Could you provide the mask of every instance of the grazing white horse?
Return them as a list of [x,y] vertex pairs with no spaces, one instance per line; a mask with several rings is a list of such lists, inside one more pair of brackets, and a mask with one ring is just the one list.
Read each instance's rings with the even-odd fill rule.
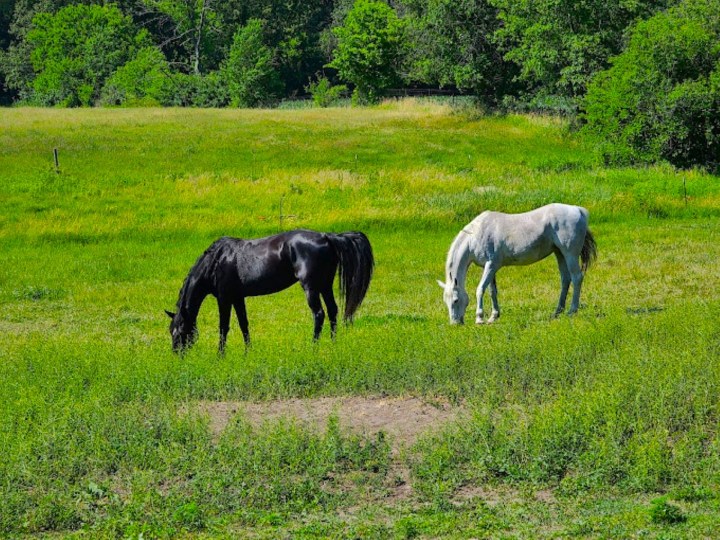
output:
[[483,296],[489,285],[492,302],[492,312],[487,322],[493,323],[500,315],[495,275],[502,266],[532,264],[554,253],[556,257],[561,279],[561,288],[559,300],[554,316],[564,312],[569,285],[573,283],[573,296],[568,315],[577,312],[584,273],[596,256],[596,243],[588,227],[588,211],[583,207],[554,203],[521,214],[508,214],[490,211],[482,212],[456,236],[447,255],[445,283],[437,281],[444,291],[444,300],[448,308],[451,324],[462,324],[469,300],[465,287],[467,272],[471,262],[483,267],[483,274],[477,290],[476,324],[483,324]]

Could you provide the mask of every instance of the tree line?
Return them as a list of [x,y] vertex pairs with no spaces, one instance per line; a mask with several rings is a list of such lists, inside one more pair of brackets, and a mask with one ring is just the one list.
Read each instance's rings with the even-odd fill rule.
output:
[[326,106],[347,93],[356,104],[378,101],[391,87],[446,88],[473,96],[486,108],[563,112],[578,116],[587,135],[596,138],[603,157],[610,162],[645,162],[663,159],[680,166],[718,167],[720,155],[720,0],[351,0],[76,0],[4,0],[0,6],[0,101],[48,106],[267,106],[288,98],[311,94],[317,105]]

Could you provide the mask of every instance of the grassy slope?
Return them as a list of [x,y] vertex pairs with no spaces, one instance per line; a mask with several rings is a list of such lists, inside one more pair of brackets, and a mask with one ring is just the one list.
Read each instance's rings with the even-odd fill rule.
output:
[[[720,450],[717,434],[719,323],[720,185],[715,177],[662,169],[609,169],[594,167],[591,155],[554,120],[521,117],[469,119],[441,107],[406,102],[374,109],[283,111],[113,110],[0,110],[0,306],[0,379],[4,381],[0,415],[0,497],[0,531],[85,530],[113,535],[173,535],[186,531],[212,535],[253,529],[256,534],[324,536],[593,536],[718,534]],[[182,360],[170,354],[163,308],[172,308],[185,272],[217,235],[258,236],[278,231],[281,199],[284,225],[329,230],[363,229],[372,240],[378,265],[375,279],[354,328],[341,328],[337,343],[310,344],[311,319],[299,288],[247,302],[255,347],[245,356],[234,328],[225,359],[215,357],[217,315],[211,301],[201,313],[199,345]],[[498,277],[503,316],[495,327],[449,327],[435,279],[442,277],[445,252],[456,231],[484,208],[520,212],[551,201],[573,202],[588,207],[601,258],[586,278],[581,314],[551,322],[559,282],[554,262],[503,270]],[[254,434],[241,421],[214,446],[204,420],[177,414],[179,405],[200,398],[246,399],[350,393],[437,396],[465,402],[474,412],[472,419],[408,451],[403,459],[411,469],[415,497],[386,509],[382,499],[393,474],[386,442],[350,439],[333,430],[320,437],[293,426],[274,425]],[[652,522],[647,508],[653,493],[668,491],[690,519],[672,527]],[[481,497],[457,498],[474,486],[492,489],[501,504],[488,506]],[[539,487],[553,489],[555,501],[536,500]],[[53,147],[60,149],[61,174],[52,170]],[[470,293],[479,275],[471,273]]]

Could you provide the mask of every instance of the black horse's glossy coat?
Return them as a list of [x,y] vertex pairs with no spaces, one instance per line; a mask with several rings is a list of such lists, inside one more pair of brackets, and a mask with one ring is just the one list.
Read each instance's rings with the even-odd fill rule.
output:
[[219,238],[200,257],[190,271],[181,289],[176,313],[166,312],[172,319],[170,326],[173,348],[177,352],[191,346],[197,334],[197,315],[204,299],[209,295],[217,297],[220,319],[219,351],[223,353],[233,306],[247,346],[250,339],[244,297],[277,293],[299,281],[305,292],[308,304],[314,316],[314,340],[319,338],[325,316],[320,298],[324,299],[331,325],[331,335],[335,337],[338,308],[333,295],[334,276],[339,268],[341,294],[345,296],[344,319],[349,322],[361,304],[369,286],[374,264],[372,249],[366,236],[362,232],[324,233],[307,230],[295,230],[264,238],[248,240],[227,237]]

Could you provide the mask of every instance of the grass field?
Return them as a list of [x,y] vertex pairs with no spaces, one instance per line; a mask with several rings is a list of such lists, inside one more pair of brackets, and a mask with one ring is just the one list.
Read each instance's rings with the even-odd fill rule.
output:
[[[720,536],[720,366],[720,179],[697,172],[676,172],[669,168],[605,168],[560,120],[542,117],[477,117],[439,105],[409,100],[371,108],[282,111],[0,109],[0,534],[137,538],[173,537],[328,538],[710,538]],[[353,326],[339,328],[337,342],[311,343],[312,319],[299,287],[247,301],[254,348],[245,354],[239,329],[232,327],[226,357],[217,357],[217,311],[211,298],[201,310],[199,343],[183,358],[171,354],[165,309],[173,309],[182,280],[199,254],[218,236],[257,237],[297,226],[329,231],[364,230],[373,244],[377,267],[368,295]],[[581,312],[551,321],[560,284],[554,259],[498,274],[502,318],[493,326],[450,327],[436,279],[442,279],[445,254],[456,232],[482,210],[523,211],[557,200],[587,207],[600,256],[585,278]],[[416,397],[461,408],[460,418],[409,446],[398,446],[389,436],[352,434],[334,417],[321,432],[291,420],[269,421],[257,427],[238,414],[218,438],[195,405],[215,401],[264,401],[325,396]],[[480,272],[472,270],[468,286],[472,298]],[[59,148],[60,171],[55,172],[52,149]],[[410,491],[398,498],[396,488],[405,482]]]

